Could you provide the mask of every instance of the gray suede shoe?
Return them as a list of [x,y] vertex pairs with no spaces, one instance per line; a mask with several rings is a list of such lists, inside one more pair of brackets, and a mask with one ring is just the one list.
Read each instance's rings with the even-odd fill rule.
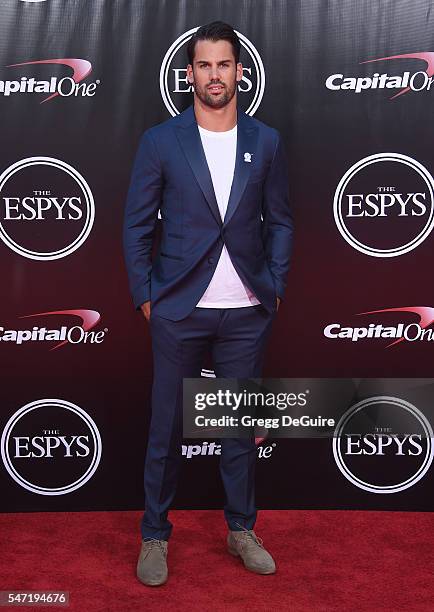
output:
[[273,574],[276,570],[276,565],[271,555],[264,549],[262,540],[256,536],[253,530],[244,529],[241,531],[229,531],[227,539],[228,552],[234,556],[240,556],[243,561],[246,568],[253,572],[261,574]]
[[150,539],[152,540],[142,540],[141,549],[137,564],[137,578],[144,584],[148,586],[156,586],[164,584],[167,580],[168,574],[167,562],[168,542],[164,540]]

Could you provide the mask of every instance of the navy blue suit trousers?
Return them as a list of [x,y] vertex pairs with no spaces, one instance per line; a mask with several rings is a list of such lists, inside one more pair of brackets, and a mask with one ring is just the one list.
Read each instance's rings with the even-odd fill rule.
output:
[[[176,490],[182,458],[181,452],[183,415],[182,410],[183,377],[200,377],[205,353],[210,349],[213,360],[216,377],[252,378],[261,376],[266,345],[276,311],[270,312],[260,304],[255,306],[222,309],[216,308],[195,308],[189,316],[179,321],[172,321],[151,312],[150,325],[152,340],[154,373],[152,391],[152,414],[145,465],[145,510],[141,524],[142,537],[168,540],[173,530],[168,515]],[[254,477],[257,451],[254,438],[232,439],[221,439],[220,471],[224,486],[226,497],[224,512],[229,529],[238,530],[242,528],[253,529],[256,517]]]

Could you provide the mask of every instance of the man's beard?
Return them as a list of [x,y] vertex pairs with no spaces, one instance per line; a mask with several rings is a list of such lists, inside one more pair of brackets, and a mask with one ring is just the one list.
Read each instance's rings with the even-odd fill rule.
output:
[[[216,82],[208,84],[205,88],[201,88],[194,84],[194,89],[196,94],[202,103],[213,108],[222,108],[228,104],[231,101],[235,94],[237,81],[234,81],[232,87],[228,87],[228,86],[220,82]],[[212,85],[219,85],[223,87],[223,91],[218,97],[213,95],[208,91],[208,87]]]

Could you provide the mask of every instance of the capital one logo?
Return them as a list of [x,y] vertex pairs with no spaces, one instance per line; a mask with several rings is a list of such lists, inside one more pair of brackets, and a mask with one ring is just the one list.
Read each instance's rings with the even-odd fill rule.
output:
[[[198,27],[194,27],[178,37],[169,48],[164,57],[160,71],[160,90],[163,101],[169,113],[174,116],[180,113],[190,102],[190,95],[194,87],[188,83],[186,75],[187,58],[186,45],[193,34],[197,31]],[[262,60],[254,45],[247,37],[236,31],[241,43],[241,50],[240,61],[243,66],[243,76],[238,86],[239,99],[244,111],[250,115],[254,115],[261,103],[265,87],[265,72]]]
[[398,75],[390,75],[386,72],[375,72],[369,76],[350,76],[339,73],[333,74],[327,77],[325,84],[328,89],[334,91],[345,91],[358,94],[366,90],[379,89],[386,89],[389,91],[399,89],[399,91],[389,98],[392,100],[410,91],[416,92],[425,91],[430,91],[433,86],[434,66],[434,52],[420,52],[416,53],[401,54],[373,59],[360,62],[362,64],[367,64],[379,62],[389,62],[392,60],[405,60],[413,64],[412,60],[416,60],[424,64],[424,70],[411,71],[407,70]]
[[333,455],[338,468],[347,480],[357,487],[367,492],[383,494],[397,493],[413,486],[421,480],[427,472],[433,460],[434,448],[433,430],[429,421],[421,411],[408,401],[393,396],[376,396],[360,401],[343,414],[336,427],[333,439]]
[[[81,82],[92,72],[92,64],[87,60],[76,58],[63,58],[61,59],[49,59],[10,64],[5,67],[15,70],[13,73],[15,78],[0,80],[0,94],[6,97],[23,94],[49,94],[39,103],[42,104],[57,97],[94,97],[100,79],[90,83]],[[68,68],[68,74],[60,78],[56,76],[43,74],[45,78],[41,79],[35,78],[34,74],[36,67],[45,66],[59,65]],[[16,68],[21,68],[21,75],[16,75]],[[32,76],[27,76],[29,69]]]
[[[50,321],[48,325],[38,325],[28,326],[22,329],[0,327],[0,347],[7,345],[19,346],[37,343],[56,343],[49,350],[55,350],[67,344],[99,344],[103,342],[108,329],[106,328],[97,331],[93,329],[99,322],[101,317],[97,311],[86,309],[77,309],[75,310],[51,311],[25,315],[20,319],[34,319],[36,316],[38,321]],[[75,324],[79,320],[80,324],[68,325],[59,325],[57,322],[59,318],[67,320],[73,318]],[[52,321],[54,316],[56,324]]]
[[[181,450],[183,456],[187,459],[199,456],[221,456],[221,444],[213,442],[204,441],[196,444],[182,445]],[[255,442],[257,449],[257,457],[260,459],[269,459],[273,451],[276,446],[275,442],[267,446],[261,444],[266,438],[255,438]]]
[[[427,306],[407,306],[381,309],[362,312],[356,316],[371,316],[376,315],[376,322],[362,324],[358,320],[356,325],[352,326],[338,322],[328,324],[324,329],[324,336],[331,339],[350,342],[387,340],[386,349],[402,342],[434,342],[434,330],[432,326],[434,322],[434,308]],[[395,318],[397,322],[387,320],[391,315]],[[377,315],[382,315],[380,319]]]
[[0,176],[0,238],[4,244],[16,253],[29,259],[45,261],[58,259],[68,256],[82,246],[88,237],[93,226],[95,214],[94,198],[89,186],[83,176],[73,167],[61,160],[47,157],[32,157],[18,161],[5,170]]
[[360,252],[373,257],[390,258],[408,253],[423,243],[430,234],[434,225],[434,182],[432,176],[424,166],[413,158],[397,153],[380,153],[363,158],[346,171],[336,188],[333,207],[335,223],[341,235],[348,244]]
[[96,424],[86,411],[71,402],[59,399],[42,399],[25,405],[12,415],[6,424],[1,437],[1,455],[5,468],[13,480],[26,490],[40,495],[55,496],[68,494],[80,488],[92,478],[100,462],[102,451],[101,438]]

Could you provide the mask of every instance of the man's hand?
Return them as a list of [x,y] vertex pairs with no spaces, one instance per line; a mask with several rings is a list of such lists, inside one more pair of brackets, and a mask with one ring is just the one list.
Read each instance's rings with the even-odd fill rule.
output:
[[276,296],[276,311],[278,310],[281,300],[280,298]]
[[151,308],[150,307],[150,301],[146,301],[148,302],[144,302],[141,306],[141,309],[147,321],[149,321]]

